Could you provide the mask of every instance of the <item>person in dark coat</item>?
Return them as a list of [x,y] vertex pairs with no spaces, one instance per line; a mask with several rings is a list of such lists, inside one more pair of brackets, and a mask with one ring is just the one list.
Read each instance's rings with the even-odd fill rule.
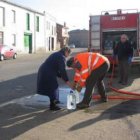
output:
[[119,65],[120,77],[119,83],[121,83],[123,85],[127,85],[128,80],[128,76],[130,64],[133,56],[133,48],[128,40],[127,35],[123,34],[124,35],[121,35],[120,43],[119,41],[118,44],[115,46],[114,51],[114,55],[117,56],[118,61]]
[[66,84],[72,88],[72,84],[70,83],[66,72],[65,65],[65,58],[68,57],[71,51],[70,48],[66,47],[65,47],[61,49],[61,50],[50,55],[46,60],[40,67],[38,71],[37,84],[37,92],[38,94],[48,96],[50,99],[50,110],[57,110],[62,109],[55,104],[57,104],[59,103],[59,99],[58,94],[59,96],[58,90],[58,86],[57,77],[62,78],[66,83]]

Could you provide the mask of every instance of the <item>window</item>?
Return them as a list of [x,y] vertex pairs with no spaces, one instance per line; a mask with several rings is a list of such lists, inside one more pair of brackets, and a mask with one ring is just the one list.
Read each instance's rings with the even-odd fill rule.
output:
[[48,20],[46,23],[46,29],[48,29]]
[[5,26],[5,9],[2,7],[0,7],[0,26]]
[[54,32],[53,29],[53,25],[52,27],[52,36]]
[[47,21],[47,28],[46,26],[47,30],[50,30],[50,23],[51,22]]
[[30,30],[30,14],[28,12],[26,15],[26,29],[29,30]]
[[12,11],[12,22],[15,23],[16,23],[16,13],[13,9]]
[[12,45],[15,46],[16,46],[16,35],[14,34],[12,34]]
[[36,31],[39,32],[39,16],[37,16],[36,19]]
[[54,27],[54,35],[56,35],[56,27]]

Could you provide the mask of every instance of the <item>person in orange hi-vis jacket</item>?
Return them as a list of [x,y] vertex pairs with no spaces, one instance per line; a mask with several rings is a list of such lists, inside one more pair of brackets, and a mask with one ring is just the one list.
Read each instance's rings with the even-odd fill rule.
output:
[[97,86],[98,90],[99,93],[101,97],[101,101],[106,102],[107,102],[107,96],[105,90],[105,88],[103,80],[106,74],[110,67],[110,64],[108,59],[102,55],[98,53],[86,52],[84,53],[80,53],[75,56],[76,57],[71,57],[67,62],[67,66],[72,68],[75,70],[74,83],[74,88],[80,91],[80,88],[81,90],[83,86],[84,87],[86,88],[83,99],[80,103],[77,104],[77,108],[80,109],[88,108],[91,100],[92,98],[92,92],[95,85]]

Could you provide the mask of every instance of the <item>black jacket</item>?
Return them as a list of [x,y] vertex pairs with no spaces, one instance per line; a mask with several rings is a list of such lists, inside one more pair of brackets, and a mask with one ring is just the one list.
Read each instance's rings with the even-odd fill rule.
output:
[[117,55],[118,56],[118,60],[120,61],[124,60],[128,60],[128,58],[133,56],[133,49],[131,45],[127,40],[125,43],[120,42],[115,46],[114,51],[114,55]]
[[40,67],[38,72],[37,83],[37,93],[40,94],[46,95],[48,94],[52,94],[50,93],[55,91],[58,87],[57,77],[61,77],[64,81],[68,81],[68,77],[65,69],[65,58],[63,52],[59,51],[60,52],[57,52],[49,56],[46,60]]

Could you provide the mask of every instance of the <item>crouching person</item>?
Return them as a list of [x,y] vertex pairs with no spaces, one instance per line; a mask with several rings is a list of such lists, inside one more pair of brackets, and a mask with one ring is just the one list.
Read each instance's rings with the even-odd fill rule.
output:
[[110,64],[107,58],[102,55],[98,53],[95,53],[87,52],[85,53],[80,53],[76,55],[77,56],[70,58],[67,62],[67,66],[70,67],[71,67],[76,70],[75,71],[74,82],[78,85],[73,86],[76,88],[76,86],[79,91],[80,89],[80,87],[84,87],[84,85],[86,89],[85,91],[83,100],[79,103],[77,104],[77,108],[79,109],[83,109],[89,107],[90,102],[92,98],[92,92],[95,85],[97,86],[98,90],[99,93],[101,97],[101,101],[106,102],[107,100],[107,96],[105,90],[105,86],[103,80],[108,70],[109,70]]
[[66,57],[68,57],[71,51],[68,47],[64,47],[66,48],[62,48],[61,50],[50,55],[40,67],[38,71],[37,84],[37,92],[38,94],[48,96],[50,99],[50,110],[58,110],[62,109],[58,106],[56,105],[60,102],[59,99],[58,86],[57,77],[61,77],[69,87],[73,88],[70,82],[69,81],[66,71],[65,66],[65,61]]

